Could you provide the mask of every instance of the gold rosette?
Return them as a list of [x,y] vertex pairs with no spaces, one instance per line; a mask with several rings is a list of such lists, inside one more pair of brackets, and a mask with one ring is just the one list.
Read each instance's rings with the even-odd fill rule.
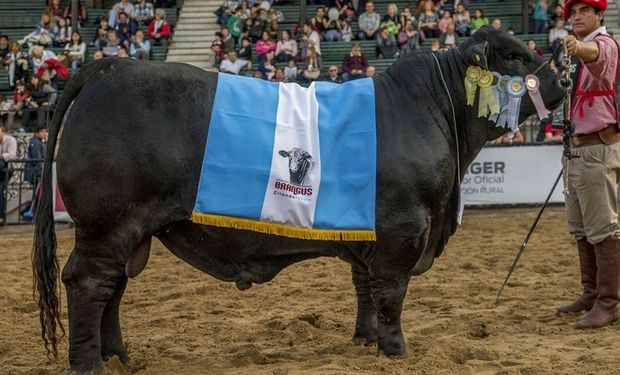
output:
[[482,75],[482,69],[478,66],[469,66],[466,71],[466,75],[464,84],[465,84],[466,95],[467,101],[467,105],[471,106],[474,102],[477,85]]
[[499,113],[499,107],[495,96],[491,88],[493,81],[494,77],[493,73],[487,70],[488,71],[481,71],[481,75],[478,81],[478,86],[480,87],[480,91],[478,117],[486,117]]

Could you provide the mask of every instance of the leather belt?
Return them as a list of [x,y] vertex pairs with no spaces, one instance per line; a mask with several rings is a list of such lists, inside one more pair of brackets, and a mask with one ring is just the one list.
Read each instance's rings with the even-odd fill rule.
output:
[[620,130],[616,124],[611,124],[595,133],[580,135],[573,135],[571,138],[573,148],[574,147],[580,147],[589,145],[600,144],[612,145],[620,141]]

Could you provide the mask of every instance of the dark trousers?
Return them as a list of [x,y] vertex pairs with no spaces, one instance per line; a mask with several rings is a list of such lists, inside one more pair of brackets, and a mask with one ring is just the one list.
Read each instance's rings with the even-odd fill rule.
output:
[[7,183],[11,176],[9,172],[3,170],[7,167],[7,163],[3,161],[0,161],[0,219],[4,219],[6,215],[6,203],[7,199],[6,192],[6,187]]
[[35,113],[37,117],[37,127],[41,127],[45,124],[47,112],[49,108],[40,106],[36,110],[32,109],[24,111],[22,120],[21,127],[28,130],[28,124],[33,113]]

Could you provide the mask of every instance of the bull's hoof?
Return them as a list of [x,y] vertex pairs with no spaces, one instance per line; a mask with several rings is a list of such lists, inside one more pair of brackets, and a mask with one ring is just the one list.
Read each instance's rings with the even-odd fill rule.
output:
[[406,354],[406,346],[400,325],[386,326],[380,327],[378,337],[378,355],[384,355],[390,358],[403,358]]
[[391,359],[402,359],[406,357],[406,351],[404,351],[401,353],[394,353],[392,354],[386,353],[382,350],[378,350],[377,356],[385,356]]
[[352,339],[352,340],[355,345],[360,345],[369,346],[375,344],[377,341],[377,335],[375,334],[369,334],[365,335],[359,334],[355,334]]
[[246,280],[237,280],[236,283],[235,282],[237,288],[242,291],[246,290],[252,287],[252,283]]

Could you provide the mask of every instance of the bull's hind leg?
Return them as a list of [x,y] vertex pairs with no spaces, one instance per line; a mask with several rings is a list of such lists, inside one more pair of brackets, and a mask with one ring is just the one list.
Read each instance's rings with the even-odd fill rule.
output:
[[355,287],[357,298],[357,316],[354,336],[352,341],[357,344],[369,345],[377,341],[377,314],[371,296],[371,290],[367,266],[354,263],[352,266],[352,279]]
[[401,315],[403,303],[410,277],[408,276],[400,278],[381,278],[371,274],[370,280],[371,294],[377,312],[378,328],[378,332],[377,336],[379,354],[383,354],[389,357],[400,357],[404,356],[406,352],[406,348],[401,326]]
[[[102,244],[88,247],[77,238],[76,247],[70,256],[63,270],[62,278],[67,292],[69,327],[69,360],[72,370],[83,372],[101,369],[103,348],[102,340],[106,342],[105,347],[106,351],[118,351],[120,336],[120,328],[117,321],[118,313],[118,305],[125,283],[124,269],[126,260],[121,254],[117,253],[115,248],[101,238],[98,242]],[[116,324],[117,334],[107,328],[105,335],[101,333],[102,325],[108,327]]]
[[125,348],[123,344],[119,316],[119,309],[122,297],[126,287],[128,278],[124,275],[122,275],[116,286],[113,294],[110,300],[104,309],[101,324],[101,356],[103,360],[107,360],[116,355],[122,363],[127,363],[128,357]]

